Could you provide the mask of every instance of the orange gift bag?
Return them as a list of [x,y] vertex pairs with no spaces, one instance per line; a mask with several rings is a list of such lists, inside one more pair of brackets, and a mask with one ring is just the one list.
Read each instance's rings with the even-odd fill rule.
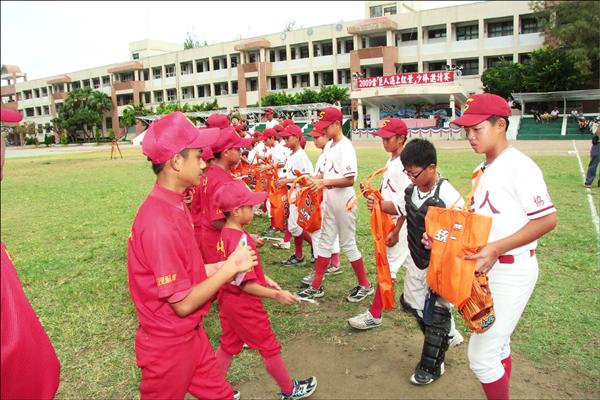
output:
[[303,187],[298,192],[296,200],[296,204],[298,211],[298,225],[304,230],[310,233],[312,233],[321,229],[322,218],[321,211],[321,205],[323,198],[323,191],[321,190],[313,192],[310,192],[307,187]]
[[428,270],[426,276],[429,287],[447,301],[459,307],[470,297],[475,272],[476,260],[465,260],[464,256],[474,254],[487,244],[492,222],[492,217],[476,214],[469,210],[474,193],[481,177],[482,171],[478,170],[471,178],[472,186],[471,190],[465,199],[465,205],[460,209],[454,209],[454,205],[449,208],[429,207],[425,220],[426,232],[433,242]]
[[278,179],[277,173],[275,170],[273,180],[269,183],[268,199],[271,205],[271,214],[273,221],[273,227],[284,232],[287,228],[287,222],[289,215],[288,190],[286,186],[284,185],[278,188],[276,187],[275,183]]

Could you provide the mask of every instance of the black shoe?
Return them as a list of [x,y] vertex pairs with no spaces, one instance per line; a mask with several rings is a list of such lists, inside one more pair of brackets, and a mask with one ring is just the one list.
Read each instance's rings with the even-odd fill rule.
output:
[[291,255],[287,260],[281,261],[281,265],[285,267],[294,266],[301,266],[305,265],[305,258],[303,257],[299,259],[294,256],[296,255]]
[[445,373],[444,367],[444,363],[441,363],[440,367],[436,373],[432,374],[423,370],[418,366],[414,373],[410,379],[411,383],[418,385],[427,385],[433,382],[441,377]]
[[316,377],[312,376],[304,380],[294,380],[294,386],[291,394],[278,393],[281,400],[296,400],[305,398],[309,397],[313,394],[316,389],[317,385],[317,381]]

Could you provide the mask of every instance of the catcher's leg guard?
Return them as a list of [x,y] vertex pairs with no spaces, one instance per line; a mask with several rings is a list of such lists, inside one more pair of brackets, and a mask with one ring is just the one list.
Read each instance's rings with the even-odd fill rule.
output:
[[450,310],[436,305],[433,310],[433,319],[431,325],[425,325],[425,335],[421,359],[416,368],[415,372],[411,378],[411,382],[418,385],[426,385],[438,379],[444,372],[444,368],[443,364],[449,341],[448,336],[451,325],[451,317]]

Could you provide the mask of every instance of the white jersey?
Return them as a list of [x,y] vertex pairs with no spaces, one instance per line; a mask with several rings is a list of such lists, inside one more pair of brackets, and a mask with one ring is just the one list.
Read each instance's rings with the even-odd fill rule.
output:
[[[392,202],[402,208],[404,208],[405,194],[404,195],[405,190],[411,183],[407,175],[403,172],[404,168],[399,156],[394,159],[389,159],[386,164],[387,169],[383,176],[381,190],[382,195],[384,200]],[[398,218],[398,216],[392,216],[394,223]]]
[[325,155],[323,151],[322,151],[318,158],[316,163],[315,166],[313,176],[320,176],[324,174],[325,162]]
[[[557,212],[550,198],[541,170],[530,158],[511,146],[504,151],[491,163],[485,167],[474,195],[472,206],[475,212],[482,215],[492,216],[493,220],[488,242],[493,242],[507,237],[518,231],[531,220]],[[534,250],[537,246],[537,240],[505,253],[512,255],[520,254],[528,250]],[[484,166],[483,162],[477,167],[476,171]]]
[[[273,164],[280,164],[278,163],[286,164],[287,159],[291,152],[289,148],[285,147],[285,142],[277,142],[274,147],[272,151],[273,159]],[[286,173],[285,166],[278,168],[278,177],[284,177]]]
[[265,123],[265,127],[268,128],[273,128],[277,125],[279,125],[279,124],[278,120],[274,118],[270,121],[266,121]]
[[[303,175],[313,175],[313,168],[312,164],[310,160],[303,149],[299,148],[298,150],[291,154],[287,161],[285,168],[287,172],[286,173],[286,178],[291,179],[295,179],[296,177],[294,171],[297,171]],[[296,195],[299,185],[295,185],[297,186],[293,189],[290,195],[290,202],[295,201]]]
[[[325,166],[323,175],[324,179],[339,179],[347,177],[351,177],[358,178],[358,173],[356,153],[351,141],[344,136],[335,145],[331,139],[326,145],[324,149],[325,161]],[[351,187],[325,189],[324,194],[339,195],[339,200],[346,202],[349,194],[354,194],[354,189]]]

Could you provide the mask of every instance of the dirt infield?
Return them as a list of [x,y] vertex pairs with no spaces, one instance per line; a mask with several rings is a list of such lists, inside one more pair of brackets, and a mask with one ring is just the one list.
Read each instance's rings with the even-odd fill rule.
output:
[[[288,343],[283,350],[283,357],[292,375],[299,378],[315,375],[318,380],[318,389],[311,399],[480,399],[485,397],[480,385],[469,368],[467,357],[468,337],[462,345],[449,350],[446,356],[446,372],[440,380],[428,386],[420,387],[410,384],[409,379],[420,356],[423,337],[419,332],[407,333],[403,327],[396,325],[392,318],[388,318],[385,323],[390,325],[389,329],[377,329],[363,332],[349,331],[340,336],[320,341],[314,338],[301,338]],[[577,386],[578,380],[576,375],[564,370],[545,371],[536,367],[518,354],[514,354],[513,371],[511,379],[511,399],[526,399],[598,398],[598,392],[586,392]],[[275,397],[276,385],[260,363],[257,367],[257,379],[237,386],[244,399],[270,399]]]

